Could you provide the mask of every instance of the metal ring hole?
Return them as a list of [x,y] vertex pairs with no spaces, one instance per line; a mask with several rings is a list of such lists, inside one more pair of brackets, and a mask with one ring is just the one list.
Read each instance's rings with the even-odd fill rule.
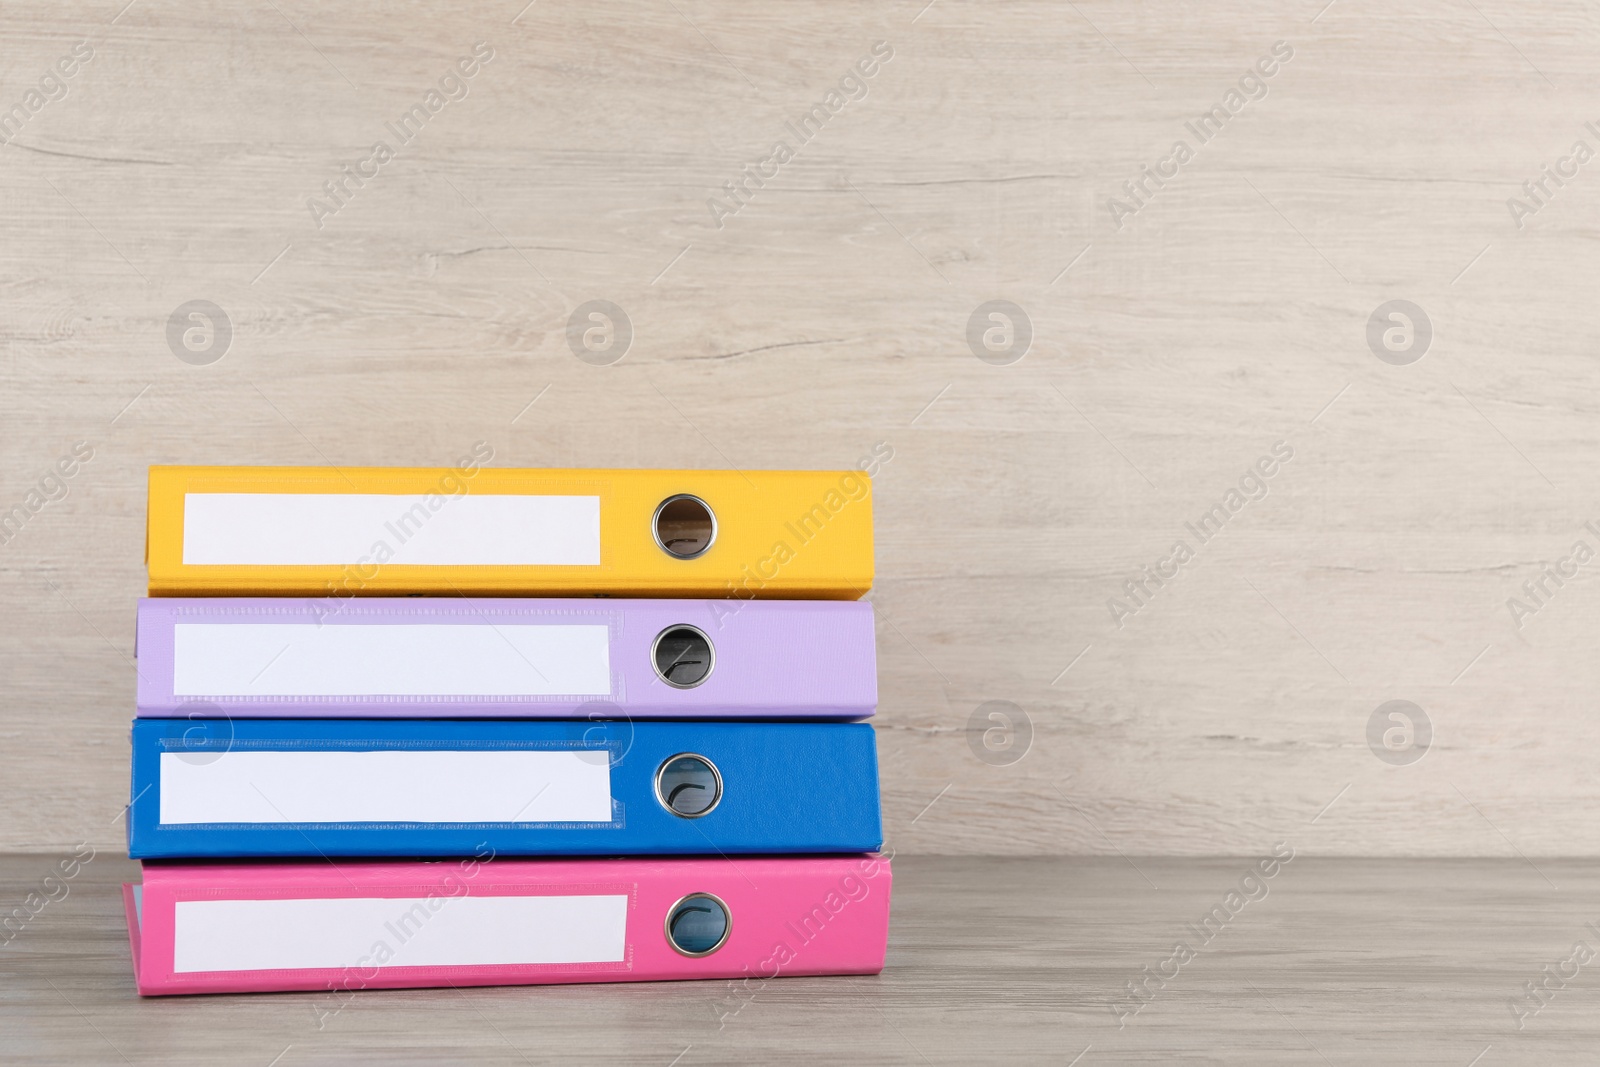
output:
[[701,685],[710,676],[715,664],[714,646],[706,634],[693,626],[682,624],[667,628],[658,635],[653,643],[651,655],[655,671],[662,680],[674,688],[687,689]]
[[692,495],[681,494],[670,497],[657,507],[653,520],[653,529],[656,543],[672,557],[685,560],[697,558],[709,550],[716,537],[717,527],[714,514],[704,501]]
[[679,899],[668,911],[664,925],[666,938],[674,950],[687,957],[696,958],[707,956],[715,952],[725,944],[731,931],[731,916],[725,903],[714,895],[707,893],[694,893]]
[[723,790],[723,783],[719,772],[712,762],[704,757],[693,753],[681,753],[670,757],[661,764],[655,776],[655,791],[659,802],[670,812],[684,818],[700,818],[710,813],[719,804]]

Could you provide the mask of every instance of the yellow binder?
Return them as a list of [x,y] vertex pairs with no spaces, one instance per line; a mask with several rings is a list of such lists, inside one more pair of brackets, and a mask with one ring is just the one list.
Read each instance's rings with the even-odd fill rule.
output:
[[710,471],[487,468],[465,460],[456,468],[340,468],[159,466],[150,468],[146,557],[150,595],[595,595],[857,599],[873,581],[871,479],[858,471]]

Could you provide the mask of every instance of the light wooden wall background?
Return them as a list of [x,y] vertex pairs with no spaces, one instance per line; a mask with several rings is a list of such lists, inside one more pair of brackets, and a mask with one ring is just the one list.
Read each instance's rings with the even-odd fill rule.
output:
[[[0,511],[81,439],[95,457],[0,553],[0,849],[118,844],[126,792],[134,600],[141,594],[145,470],[150,463],[445,464],[481,438],[503,465],[835,467],[892,446],[877,483],[881,773],[890,843],[902,852],[1257,853],[1284,839],[1305,853],[1600,854],[1596,561],[1517,628],[1505,602],[1600,520],[1599,161],[1588,163],[1519,230],[1505,202],[1600,122],[1600,23],[1592,7],[1568,2],[1023,3],[746,4],[688,0],[601,3],[19,2],[0,9],[0,107],[10,108],[81,40],[95,55],[0,153]],[[495,57],[396,159],[318,230],[305,202],[481,40]],[[1116,628],[1105,603],[1281,439],[1295,456],[1148,606]],[[1119,230],[1106,203],[1281,40],[1295,53],[1222,133]],[[852,101],[720,230],[705,203],[882,40],[895,54]],[[569,312],[591,298],[623,306],[636,338],[615,366],[579,362],[563,336]],[[1420,363],[1381,363],[1365,341],[1368,315],[1395,297],[1424,307],[1435,336]],[[969,315],[991,298],[1023,306],[1035,339],[1014,366],[982,363],[964,340]],[[166,319],[193,298],[222,306],[235,333],[224,359],[194,367],[168,350]],[[1392,698],[1425,708],[1434,740],[1420,763],[1393,767],[1368,749],[1368,716]],[[1014,701],[1033,724],[1027,756],[1002,767],[974,755],[968,719],[985,700]]]

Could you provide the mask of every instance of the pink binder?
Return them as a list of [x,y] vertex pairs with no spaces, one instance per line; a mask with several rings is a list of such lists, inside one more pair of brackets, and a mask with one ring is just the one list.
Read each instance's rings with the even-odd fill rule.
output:
[[888,858],[878,855],[796,858],[712,859],[496,860],[486,855],[462,860],[293,864],[145,864],[143,885],[124,885],[136,984],[142,995],[308,990],[342,993],[375,988],[569,983],[878,973],[884,966],[892,875]]

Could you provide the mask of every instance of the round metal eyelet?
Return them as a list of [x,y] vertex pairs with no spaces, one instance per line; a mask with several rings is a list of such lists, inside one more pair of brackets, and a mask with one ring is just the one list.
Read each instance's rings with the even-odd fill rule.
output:
[[709,759],[694,753],[680,753],[667,758],[659,767],[654,778],[654,789],[659,803],[670,812],[680,817],[694,819],[710,814],[720,802],[723,792],[723,782],[719,771]]
[[698,497],[687,494],[679,494],[667,498],[656,508],[652,521],[652,530],[656,542],[663,551],[676,559],[687,560],[698,558],[710,549],[716,538],[717,528],[716,518],[710,507]]
[[715,665],[715,649],[708,635],[694,626],[679,624],[667,628],[657,635],[651,647],[651,660],[658,677],[670,686],[681,689],[690,689],[703,684],[710,676]]
[[678,900],[668,909],[664,922],[664,934],[670,946],[681,955],[692,958],[705,957],[715,952],[725,944],[731,932],[731,914],[726,904],[713,894],[701,892],[690,894]]

